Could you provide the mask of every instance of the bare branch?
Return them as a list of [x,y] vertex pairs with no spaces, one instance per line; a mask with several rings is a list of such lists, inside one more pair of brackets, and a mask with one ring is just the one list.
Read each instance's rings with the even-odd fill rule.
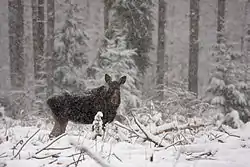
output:
[[222,133],[223,132],[227,134],[227,135],[233,137],[240,138],[240,136],[239,135],[231,134],[225,130],[221,125],[219,129]]
[[197,128],[209,126],[211,124],[204,125],[206,124],[201,124],[193,125],[189,124],[177,125],[174,121],[174,123],[165,124],[157,127],[157,128],[152,131],[152,134],[156,135],[166,132],[177,130],[192,129],[197,129]]
[[22,146],[16,154],[12,159],[16,158],[20,153],[21,151],[28,142],[41,130],[39,128],[31,137],[27,139],[27,140]]
[[45,150],[62,150],[71,149],[73,147],[64,147],[60,148],[48,148]]
[[177,145],[183,141],[178,141],[166,147],[156,148],[153,150],[158,151],[165,150],[169,148]]
[[72,142],[71,144],[75,146],[76,148],[82,152],[83,152],[87,153],[90,157],[103,167],[111,167],[111,165],[106,163],[102,158],[95,154],[86,147],[84,146],[79,146],[76,144]]
[[51,157],[59,158],[58,157],[58,155],[61,154],[60,151],[59,153],[51,154],[52,155],[48,155],[41,157],[33,156],[30,158],[41,159],[45,159]]
[[35,153],[36,154],[37,154],[45,150],[54,143],[58,140],[67,135],[65,134],[67,133],[63,133],[63,134],[59,136],[55,139],[49,144]]
[[146,130],[146,129],[133,115],[134,119],[134,120],[137,125],[144,134],[146,136],[146,140],[148,140],[156,144],[157,145],[161,146],[162,147],[167,147],[167,145],[164,141],[160,141],[162,140],[156,136],[155,136]]

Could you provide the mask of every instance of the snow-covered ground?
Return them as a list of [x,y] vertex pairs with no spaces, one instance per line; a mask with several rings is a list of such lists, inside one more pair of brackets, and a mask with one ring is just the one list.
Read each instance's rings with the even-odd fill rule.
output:
[[[95,155],[101,158],[103,161],[111,166],[128,167],[165,167],[169,166],[184,167],[188,167],[192,166],[199,167],[250,167],[250,123],[246,124],[240,129],[235,130],[231,129],[226,129],[230,134],[224,133],[214,130],[205,131],[196,136],[191,145],[179,146],[173,146],[166,148],[160,148],[154,149],[152,144],[139,144],[139,142],[134,143],[118,142],[114,139],[110,138],[109,142],[102,142],[101,138],[96,141],[87,136],[83,129],[75,129],[72,123],[67,130],[67,134],[48,147],[47,146],[56,139],[50,140],[49,141],[48,136],[51,127],[40,126],[40,130],[37,126],[23,127],[18,125],[6,128],[2,125],[0,132],[0,167],[23,167],[30,166],[34,167],[49,166],[75,166],[94,167],[101,166],[84,152],[83,156],[79,156],[80,151],[75,146],[79,147],[84,146],[88,148]],[[22,146],[23,147],[19,154],[18,152]],[[84,160],[78,161],[82,159],[84,156]],[[32,134],[35,136],[31,138]]]

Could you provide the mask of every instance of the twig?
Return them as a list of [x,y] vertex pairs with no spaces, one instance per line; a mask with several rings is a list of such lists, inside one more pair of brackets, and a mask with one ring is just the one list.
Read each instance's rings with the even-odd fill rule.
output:
[[[202,153],[198,155],[185,159],[188,160],[192,161],[191,160],[203,159],[216,160],[212,158],[209,156],[214,156],[216,152],[212,153],[211,151],[207,151],[209,152]],[[203,157],[204,156],[206,157]]]
[[162,133],[176,130],[194,129],[198,129],[197,128],[209,126],[211,124],[205,124],[207,125],[203,124],[193,125],[189,124],[177,125],[174,123],[168,123],[170,124],[165,124],[157,127],[157,128],[152,131],[153,136],[154,135],[157,135]]
[[123,162],[114,152],[112,155],[121,162]]
[[135,131],[131,126],[129,127],[126,126],[117,121],[115,121],[114,124],[122,128],[127,130],[132,133],[133,133],[138,136],[144,139],[145,139],[145,136],[142,135]]
[[71,149],[73,147],[66,147],[62,148],[48,148],[45,150],[62,150]]
[[162,137],[160,143],[156,146],[159,147],[163,140],[167,135],[169,133],[164,133],[166,134]]
[[240,138],[240,136],[238,135],[231,134],[228,132],[221,126],[220,129],[221,131],[232,137]]
[[20,153],[21,151],[28,142],[41,130],[39,128],[31,137],[27,139],[25,143],[23,144],[17,153],[12,159],[16,158]]
[[157,145],[161,146],[162,147],[167,147],[166,143],[162,141],[161,143],[161,139],[156,136],[155,136],[146,130],[146,128],[141,125],[141,123],[135,118],[133,114],[132,115],[133,117],[135,122],[140,129],[144,134],[146,136],[146,140],[148,140],[152,142]]
[[83,158],[81,159],[85,159],[83,154],[82,153],[82,151],[81,151],[77,161],[76,160],[75,167],[77,167],[80,161],[81,157],[82,156]]
[[22,140],[18,141],[18,143],[14,146],[12,148],[12,153],[14,157],[14,150],[18,148],[17,147],[20,143],[22,145],[23,144],[23,140]]
[[57,161],[59,159],[55,159],[55,160],[49,162],[48,164],[51,164]]
[[153,150],[158,151],[165,150],[180,143],[183,141],[181,140],[182,141],[178,141],[166,147],[156,148]]
[[59,136],[55,139],[49,144],[35,153],[36,154],[37,154],[45,150],[54,143],[61,138],[67,135],[65,134],[67,133],[63,133],[63,134]]
[[[71,163],[66,166],[66,167],[70,167],[68,166],[75,164],[77,162],[75,161]],[[84,158],[83,158],[78,161],[80,162],[84,160],[86,159]]]
[[58,155],[61,154],[60,151],[59,153],[51,154],[52,155],[48,155],[41,157],[33,156],[30,158],[41,159],[45,159],[51,157],[59,158],[58,157]]
[[71,155],[65,156],[68,157],[73,157],[73,156],[81,154],[83,152],[78,152],[80,153],[76,153]]
[[0,157],[4,155],[5,154],[7,153],[5,152],[4,152],[0,154]]
[[4,155],[7,153],[5,152],[1,154],[0,153],[0,158],[4,158],[8,156],[9,155]]

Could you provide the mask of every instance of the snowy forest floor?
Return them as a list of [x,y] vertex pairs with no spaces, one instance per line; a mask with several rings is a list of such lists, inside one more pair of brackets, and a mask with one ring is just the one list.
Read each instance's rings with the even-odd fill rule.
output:
[[241,129],[231,129],[227,127],[227,133],[221,132],[212,127],[208,128],[204,128],[197,133],[191,144],[181,145],[176,145],[169,143],[169,147],[155,148],[153,143],[145,142],[139,140],[131,143],[118,141],[112,136],[104,142],[101,138],[94,140],[86,133],[87,125],[77,125],[70,123],[67,129],[67,133],[55,139],[48,138],[52,125],[41,121],[36,124],[40,126],[21,126],[17,124],[8,127],[0,120],[1,125],[0,134],[0,167],[22,167],[26,166],[39,167],[47,167],[60,166],[64,167],[73,166],[95,167],[102,166],[85,152],[81,153],[78,147],[84,146],[95,155],[104,163],[109,166],[140,167],[165,167],[169,166],[182,167],[249,167],[250,161],[250,123],[245,124]]

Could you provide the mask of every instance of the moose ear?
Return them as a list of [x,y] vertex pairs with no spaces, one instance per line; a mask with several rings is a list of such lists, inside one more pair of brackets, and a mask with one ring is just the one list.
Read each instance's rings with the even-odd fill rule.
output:
[[108,74],[105,74],[105,80],[108,84],[109,83],[112,81],[111,75],[110,77]]
[[119,79],[119,83],[120,85],[125,83],[126,81],[126,76],[123,76]]

